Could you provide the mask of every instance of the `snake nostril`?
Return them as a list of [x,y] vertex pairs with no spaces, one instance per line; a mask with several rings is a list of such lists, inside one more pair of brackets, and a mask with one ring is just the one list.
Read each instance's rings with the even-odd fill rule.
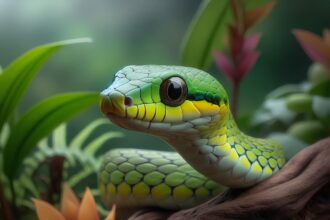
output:
[[124,104],[128,107],[132,105],[133,103],[132,99],[129,97],[125,97],[124,102]]

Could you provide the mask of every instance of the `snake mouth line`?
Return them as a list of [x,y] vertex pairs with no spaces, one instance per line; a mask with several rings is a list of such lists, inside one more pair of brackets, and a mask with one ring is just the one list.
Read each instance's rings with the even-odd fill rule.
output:
[[145,122],[141,120],[133,119],[128,118],[124,116],[120,116],[112,112],[106,112],[108,113],[104,113],[109,120],[115,124],[121,127],[126,129],[130,129],[140,131],[142,131],[149,127],[149,122]]

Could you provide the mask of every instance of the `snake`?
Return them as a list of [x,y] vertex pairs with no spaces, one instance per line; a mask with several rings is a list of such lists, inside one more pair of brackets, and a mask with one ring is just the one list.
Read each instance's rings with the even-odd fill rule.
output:
[[229,97],[222,84],[211,75],[205,71],[190,67],[158,65],[132,65],[123,68],[117,72],[110,86],[101,92],[100,110],[111,122],[123,128],[153,135],[159,137],[173,147],[175,151],[168,151],[148,150],[129,148],[119,148],[111,150],[105,154],[98,175],[99,192],[105,205],[109,207],[113,204],[122,207],[158,207],[166,209],[180,209],[193,207],[206,201],[230,188],[245,188],[250,187],[270,177],[283,167],[286,161],[285,152],[282,146],[273,140],[252,137],[242,132],[238,127],[230,110]]

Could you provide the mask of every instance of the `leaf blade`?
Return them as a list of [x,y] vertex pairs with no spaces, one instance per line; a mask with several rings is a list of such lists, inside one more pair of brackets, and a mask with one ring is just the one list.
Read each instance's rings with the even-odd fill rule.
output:
[[185,39],[183,43],[181,55],[181,60],[182,64],[186,66],[190,66],[202,69],[206,69],[210,64],[212,60],[212,50],[216,48],[223,48],[224,44],[223,40],[225,31],[227,30],[227,26],[232,19],[232,15],[230,9],[230,0],[211,0],[209,1],[204,1],[201,6],[198,12],[192,22],[186,34]]
[[90,38],[83,38],[79,39],[75,39],[53,43],[40,46],[29,51],[24,54],[20,57],[14,61],[6,68],[5,68],[0,76],[0,107],[1,105],[0,114],[0,129],[13,111],[19,103],[24,93],[30,84],[33,79],[41,68],[49,59],[53,55],[60,49],[67,45],[86,42],[91,42]]
[[94,121],[87,126],[82,129],[73,139],[70,143],[68,147],[78,149],[82,148],[83,144],[92,133],[94,130],[100,126],[105,124],[109,124],[108,120],[104,118],[102,118]]
[[69,93],[53,96],[41,102],[33,107],[22,117],[13,130],[4,149],[4,171],[8,177],[13,178],[25,156],[37,145],[38,141],[46,136],[61,123],[69,119],[78,113],[95,104],[99,102],[99,94],[91,92],[84,92],[79,93]]

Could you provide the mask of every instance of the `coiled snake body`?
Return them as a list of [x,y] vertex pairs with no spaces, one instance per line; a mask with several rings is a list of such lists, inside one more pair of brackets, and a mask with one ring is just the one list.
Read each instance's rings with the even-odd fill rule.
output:
[[114,123],[125,128],[152,134],[160,137],[171,145],[179,153],[131,149],[116,149],[109,152],[104,158],[99,175],[99,185],[101,197],[109,207],[113,202],[120,206],[138,207],[143,206],[156,206],[169,209],[186,208],[196,205],[223,191],[228,187],[239,188],[251,186],[263,180],[277,172],[285,163],[285,156],[281,146],[269,140],[250,137],[239,130],[230,112],[227,93],[218,81],[206,72],[193,68],[173,66],[146,65],[148,66],[128,66],[117,72],[114,80],[110,86],[102,92],[101,111]]

